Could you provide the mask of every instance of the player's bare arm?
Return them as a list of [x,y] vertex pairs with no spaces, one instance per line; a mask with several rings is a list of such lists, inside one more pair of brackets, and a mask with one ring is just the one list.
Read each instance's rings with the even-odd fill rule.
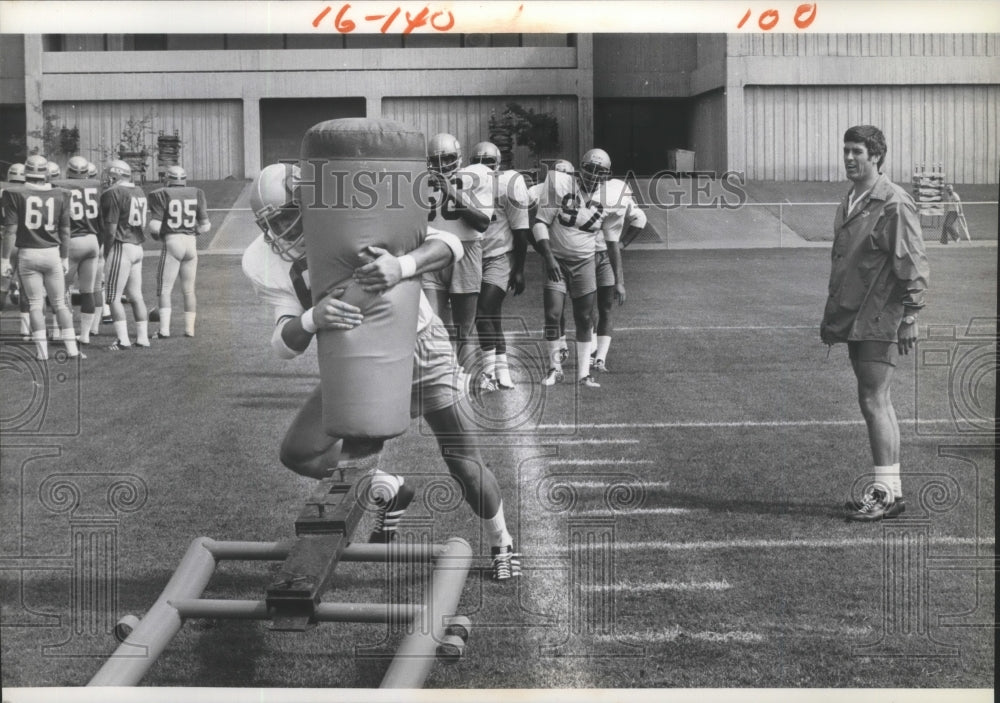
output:
[[513,257],[512,268],[509,279],[508,290],[513,291],[514,295],[519,295],[525,290],[524,267],[530,231],[527,229],[512,229],[513,237]]
[[477,208],[467,194],[456,186],[447,176],[431,171],[431,176],[435,183],[442,191],[444,199],[450,199],[456,203],[456,211],[462,221],[480,233],[484,232],[488,229],[490,222],[490,215]]
[[551,250],[549,239],[549,232],[548,227],[544,222],[536,221],[532,227],[532,233],[535,239],[535,245],[537,250],[543,257],[545,264],[546,272],[548,279],[554,282],[562,280],[562,276],[560,268]]
[[[280,341],[291,355],[298,355],[305,351],[317,331],[321,329],[342,331],[352,329],[363,323],[363,316],[360,309],[339,299],[347,289],[340,286],[329,293],[314,306],[297,317],[289,316],[281,318],[276,325],[276,335],[280,335]],[[274,339],[276,346],[280,347],[279,340]]]
[[607,241],[607,249],[608,257],[615,275],[615,297],[619,305],[624,305],[627,296],[626,293],[619,241]]

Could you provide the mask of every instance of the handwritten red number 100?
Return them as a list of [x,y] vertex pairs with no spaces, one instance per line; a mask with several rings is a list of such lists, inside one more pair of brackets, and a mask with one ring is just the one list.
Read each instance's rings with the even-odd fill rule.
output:
[[[794,17],[794,23],[798,29],[806,29],[812,24],[816,17],[817,7],[817,3],[810,3],[808,4],[802,4],[797,7]],[[758,19],[758,25],[763,31],[768,31],[774,28],[777,24],[779,20],[779,14],[777,10],[773,9],[763,11]],[[736,27],[740,30],[751,16],[752,10],[748,9],[743,17]]]

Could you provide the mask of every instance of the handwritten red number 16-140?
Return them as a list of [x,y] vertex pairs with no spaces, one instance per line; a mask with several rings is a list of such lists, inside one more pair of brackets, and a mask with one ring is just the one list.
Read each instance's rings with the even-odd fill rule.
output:
[[[415,29],[429,24],[436,31],[446,32],[454,26],[455,21],[451,11],[439,11],[432,13],[426,5],[416,16],[412,16],[410,12],[405,13],[405,26],[402,30],[402,34],[409,34]],[[336,15],[334,21],[334,28],[341,33],[350,33],[356,29],[356,22],[347,16],[351,4],[343,4]],[[384,20],[379,31],[383,34],[388,33],[390,28],[401,13],[401,9],[397,6],[391,13],[384,14],[364,15],[365,22],[376,22]],[[315,18],[312,23],[313,27],[318,27],[322,21],[333,9],[327,5]]]
[[[816,17],[817,7],[817,3],[811,3],[807,4],[802,4],[797,7],[794,17],[794,23],[797,28],[802,29],[806,29],[812,24]],[[763,11],[758,19],[758,25],[763,31],[768,31],[774,28],[777,24],[779,20],[779,14],[777,10],[773,9]],[[748,9],[736,27],[740,30],[751,16],[752,10]]]

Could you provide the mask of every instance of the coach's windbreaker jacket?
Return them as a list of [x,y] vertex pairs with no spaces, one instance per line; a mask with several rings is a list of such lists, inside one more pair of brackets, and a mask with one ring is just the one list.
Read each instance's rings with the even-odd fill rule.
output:
[[905,307],[915,310],[922,308],[929,277],[929,267],[923,243],[919,219],[912,198],[901,188],[881,174],[867,196],[848,216],[846,194],[835,217],[829,294],[820,331],[822,340],[828,344],[851,341],[869,340],[896,342]]

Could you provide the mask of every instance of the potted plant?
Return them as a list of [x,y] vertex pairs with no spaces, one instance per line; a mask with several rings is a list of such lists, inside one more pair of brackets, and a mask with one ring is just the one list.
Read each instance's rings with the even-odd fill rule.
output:
[[122,130],[118,148],[118,158],[128,163],[132,170],[135,180],[144,181],[144,175],[147,169],[147,161],[150,155],[147,145],[147,137],[154,133],[151,127],[152,119],[152,114],[147,114],[140,119],[130,116]]

